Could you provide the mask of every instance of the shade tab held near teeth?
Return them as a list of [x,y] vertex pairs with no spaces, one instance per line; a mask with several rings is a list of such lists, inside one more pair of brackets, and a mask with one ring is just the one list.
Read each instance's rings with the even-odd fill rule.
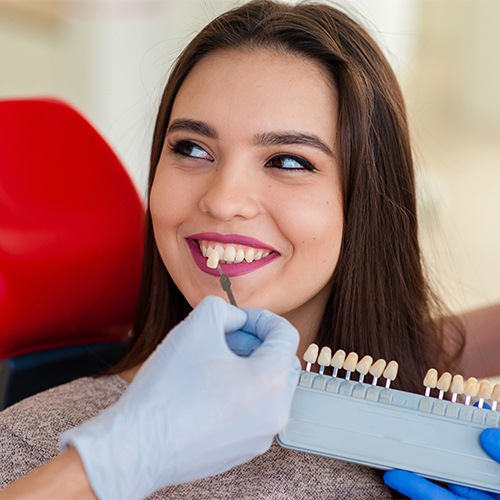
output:
[[207,263],[207,267],[214,269],[216,269],[219,263],[220,258],[219,253],[217,249],[213,249],[209,255],[208,258]]

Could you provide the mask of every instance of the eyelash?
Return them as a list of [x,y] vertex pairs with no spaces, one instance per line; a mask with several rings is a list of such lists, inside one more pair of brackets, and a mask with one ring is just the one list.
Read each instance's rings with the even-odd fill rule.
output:
[[[290,154],[279,154],[272,157],[266,163],[267,168],[276,168],[281,170],[292,171],[301,171],[306,170],[312,172],[318,170],[310,162],[303,158],[299,156]],[[299,167],[286,168],[270,164],[279,161],[283,162],[285,160],[291,160],[301,166]]]
[[[311,162],[299,156],[291,154],[279,154],[270,158],[265,165],[268,168],[274,168],[279,170],[292,171],[296,172],[305,170],[312,172],[317,170]],[[205,151],[202,147],[191,141],[187,140],[180,140],[174,143],[168,142],[168,146],[172,152],[182,157],[214,161],[210,154]],[[192,156],[186,152],[184,148],[198,149],[208,156],[208,158],[204,158],[201,156]],[[300,166],[298,167],[286,168],[276,165],[276,161],[282,163],[287,160],[291,160]]]
[[172,152],[183,157],[198,159],[207,159],[200,156],[192,156],[188,153],[184,152],[183,149],[187,147],[193,149],[197,149],[201,151],[209,157],[209,161],[213,161],[213,159],[203,148],[199,146],[195,143],[191,141],[185,140],[180,140],[174,143],[168,142],[168,146]]

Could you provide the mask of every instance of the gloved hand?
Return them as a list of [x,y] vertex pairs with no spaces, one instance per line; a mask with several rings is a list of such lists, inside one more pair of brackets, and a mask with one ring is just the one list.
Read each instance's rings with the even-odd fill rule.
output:
[[249,332],[239,330],[234,332],[229,332],[226,336],[226,341],[231,350],[238,355],[246,357],[250,355],[256,348],[262,344],[261,339],[257,336]]
[[[266,451],[277,433],[286,425],[300,370],[300,363],[295,353],[298,345],[298,332],[286,320],[267,311],[235,308],[218,297],[206,297],[187,318],[173,329],[141,368],[125,393],[117,403],[90,421],[63,434],[60,443],[62,450],[69,445],[76,447],[94,491],[99,498],[116,500],[142,498],[164,486],[191,481],[223,472]],[[236,342],[254,334],[262,344],[247,357],[237,356],[228,346],[225,333],[239,331],[248,333],[235,335]]]
[[[500,495],[486,492],[457,485],[449,484],[448,489],[441,487],[430,481],[410,472],[398,470],[389,470],[384,475],[384,481],[388,486],[409,497],[413,500],[418,499],[424,499],[428,500],[435,499],[443,500],[454,499],[485,500],[500,499]],[[500,429],[487,429],[483,431],[480,437],[481,444],[486,452],[496,461],[500,462]]]

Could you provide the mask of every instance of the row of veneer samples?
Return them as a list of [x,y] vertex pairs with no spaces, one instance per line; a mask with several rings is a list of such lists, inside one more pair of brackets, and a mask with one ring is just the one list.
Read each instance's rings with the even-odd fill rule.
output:
[[[306,351],[303,358],[306,363],[306,371],[310,371],[314,364],[319,364],[319,374],[324,376],[326,368],[332,367],[331,377],[337,377],[339,370],[345,370],[345,379],[350,380],[353,373],[359,373],[358,382],[363,383],[366,375],[370,374],[372,378],[371,384],[375,386],[382,376],[385,380],[385,387],[389,389],[391,381],[395,380],[399,367],[396,361],[387,362],[381,358],[375,361],[368,354],[360,359],[357,353],[351,351],[348,355],[342,348],[333,353],[329,347],[323,347],[320,352],[318,344],[311,344]],[[451,402],[456,402],[459,396],[464,396],[464,404],[468,405],[477,398],[477,406],[482,408],[486,401],[491,401],[491,409],[495,411],[500,400],[500,383],[495,384],[493,388],[488,380],[479,380],[473,377],[464,380],[463,376],[458,374],[453,376],[447,371],[439,376],[437,370],[430,368],[423,381],[426,396],[430,396],[433,389],[438,390],[437,399],[443,399],[445,393],[451,392]]]

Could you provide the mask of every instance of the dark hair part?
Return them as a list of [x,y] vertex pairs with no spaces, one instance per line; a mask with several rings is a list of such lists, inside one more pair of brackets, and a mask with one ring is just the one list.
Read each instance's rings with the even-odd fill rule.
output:
[[[343,187],[345,225],[339,262],[334,274],[332,292],[317,335],[317,344],[370,355],[375,358],[395,359],[403,364],[394,386],[418,392],[426,368],[435,367],[440,371],[452,369],[462,349],[463,336],[445,346],[442,325],[436,319],[442,312],[424,277],[418,238],[413,160],[403,98],[394,73],[375,42],[362,27],[341,11],[328,5],[305,2],[295,6],[263,0],[247,3],[216,18],[197,35],[178,58],[165,89],[157,118],[153,142],[149,183],[151,187],[162,148],[174,99],[187,74],[205,56],[216,51],[231,49],[255,50],[261,48],[283,51],[313,60],[329,73],[338,88],[339,108],[337,147]],[[146,359],[171,328],[184,318],[191,308],[171,279],[160,258],[153,235],[151,216],[148,210],[144,267],[141,300],[130,351],[116,371],[134,366]]]

